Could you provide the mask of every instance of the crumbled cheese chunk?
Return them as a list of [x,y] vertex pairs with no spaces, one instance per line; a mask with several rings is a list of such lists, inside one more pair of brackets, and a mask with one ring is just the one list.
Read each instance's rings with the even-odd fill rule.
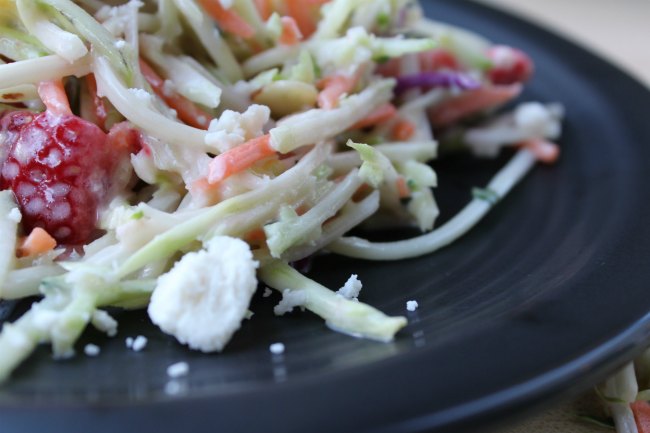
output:
[[275,355],[279,355],[284,353],[285,349],[285,345],[282,343],[274,343],[269,346],[269,348],[270,352]]
[[151,100],[152,96],[150,93],[145,90],[137,88],[129,88],[128,90],[137,98],[141,100],[141,101],[148,102]]
[[87,356],[94,357],[99,355],[100,353],[100,349],[97,345],[91,344],[87,344],[84,348],[84,352]]
[[105,311],[101,310],[96,310],[92,315],[91,322],[97,329],[101,331],[106,333],[110,337],[114,337],[117,333],[118,326],[118,322],[113,318]]
[[180,377],[185,376],[189,373],[189,365],[185,362],[179,362],[169,366],[167,369],[167,375],[172,378],[176,378]]
[[265,298],[270,297],[272,293],[272,290],[270,288],[266,287],[264,291],[262,296]]
[[355,300],[357,299],[362,288],[362,284],[357,275],[353,273],[346,282],[337,292],[338,295],[342,296],[347,299],[351,300]]
[[132,345],[132,349],[137,352],[142,351],[146,346],[148,342],[147,338],[141,335],[138,335],[133,341]]
[[414,300],[409,300],[408,302],[407,300],[406,306],[407,310],[412,312],[416,310],[418,307],[418,302]]
[[135,340],[131,337],[127,337],[125,340],[125,344],[128,349],[132,349],[134,341]]
[[256,270],[258,263],[254,260],[249,245],[239,239],[222,236],[217,236],[208,241],[204,250],[186,254],[174,266],[171,271],[159,277],[156,289],[154,290],[148,310],[149,315],[153,322],[165,332],[175,336],[183,344],[188,344],[190,348],[207,352],[220,351],[239,328],[247,313],[251,298],[257,287]]
[[210,124],[205,140],[206,145],[216,149],[220,152],[224,152],[242,144],[247,141],[262,135],[264,126],[269,121],[270,115],[270,110],[267,106],[253,104],[244,113],[240,113],[229,110],[224,111],[218,119],[213,120]]
[[283,315],[292,311],[296,307],[303,307],[306,302],[306,292],[302,290],[296,290],[286,289],[282,292],[283,296],[281,300],[274,308],[274,313],[279,316]]

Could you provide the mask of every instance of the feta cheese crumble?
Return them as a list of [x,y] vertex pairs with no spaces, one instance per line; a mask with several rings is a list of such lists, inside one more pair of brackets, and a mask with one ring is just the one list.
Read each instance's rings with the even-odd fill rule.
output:
[[303,307],[306,302],[306,292],[302,290],[297,290],[285,289],[282,293],[283,296],[280,302],[274,307],[274,311],[275,315],[281,316],[292,311],[296,307]]
[[148,343],[148,339],[141,335],[135,338],[132,343],[132,350],[136,351],[137,352],[141,351],[145,348]]
[[158,278],[157,286],[153,293],[148,310],[151,320],[165,332],[174,336],[183,344],[187,344],[190,348],[207,352],[221,351],[241,325],[242,320],[246,317],[251,299],[257,287],[256,270],[258,263],[254,260],[248,244],[239,239],[223,236],[217,236],[208,241],[203,250],[185,254],[169,272]]
[[185,362],[179,362],[169,366],[167,369],[167,375],[171,378],[177,378],[185,376],[189,373],[189,365]]
[[91,344],[87,344],[84,348],[84,352],[87,356],[94,357],[99,355],[101,350],[100,349],[97,345]]
[[282,343],[274,343],[270,345],[269,349],[272,354],[277,355],[283,354],[285,350],[285,345]]
[[413,300],[409,300],[408,302],[407,300],[406,306],[407,310],[412,312],[417,310],[418,306],[419,306],[417,301]]
[[125,344],[128,349],[132,349],[134,341],[135,340],[131,337],[127,337],[125,340]]
[[362,284],[360,280],[358,280],[358,276],[356,274],[352,274],[346,282],[336,293],[340,295],[347,299],[353,300],[357,299],[362,288]]
[[92,315],[91,319],[91,323],[99,330],[106,333],[109,337],[113,337],[117,334],[118,324],[116,320],[109,315],[106,311],[102,310],[96,310]]

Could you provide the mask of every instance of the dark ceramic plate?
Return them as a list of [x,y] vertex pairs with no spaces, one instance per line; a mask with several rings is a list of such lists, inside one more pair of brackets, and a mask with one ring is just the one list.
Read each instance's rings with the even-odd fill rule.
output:
[[[120,335],[112,340],[89,331],[81,344],[93,341],[102,347],[101,357],[80,356],[68,362],[52,362],[46,348],[41,348],[0,391],[0,430],[4,432],[129,432],[134,431],[181,432],[315,432],[366,431],[371,432],[472,431],[511,413],[584,390],[638,353],[649,334],[650,189],[647,180],[650,173],[650,96],[647,89],[601,59],[537,27],[491,9],[461,1],[424,1],[429,16],[467,26],[496,40],[520,46],[536,59],[539,71],[524,97],[565,103],[568,112],[561,162],[554,167],[539,167],[475,229],[457,243],[433,255],[414,260],[389,263],[372,263],[327,256],[316,261],[312,276],[333,288],[341,285],[350,273],[357,273],[364,282],[363,300],[390,314],[406,314],[405,301],[416,298],[421,308],[409,314],[410,324],[391,345],[353,339],[329,331],[308,312],[277,319],[270,313],[277,298],[255,298],[255,317],[246,324],[223,354],[210,356],[191,353],[151,326],[143,313],[122,314]],[[470,187],[483,184],[503,161],[491,163],[454,159],[438,163],[442,185],[438,195],[448,214],[468,200]],[[192,371],[188,377],[169,386],[165,367],[182,359],[188,362]],[[145,334],[151,342],[140,354],[124,349],[124,337]],[[279,340],[287,346],[284,357],[271,357],[267,346]],[[174,398],[165,393],[166,386],[179,392]]]

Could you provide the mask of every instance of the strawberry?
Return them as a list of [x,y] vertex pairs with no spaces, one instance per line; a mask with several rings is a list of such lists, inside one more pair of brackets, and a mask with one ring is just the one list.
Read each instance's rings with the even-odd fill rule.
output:
[[507,85],[526,82],[532,75],[534,71],[534,65],[529,56],[522,51],[508,46],[496,45],[491,48],[487,54],[492,63],[492,67],[488,72],[488,76],[493,84],[502,85]]
[[41,227],[54,237],[59,245],[78,245],[90,241],[96,227],[99,209],[112,198],[115,184],[114,177],[129,153],[127,147],[113,146],[107,135],[99,127],[72,114],[54,114],[48,110],[39,114],[23,111],[5,113],[0,119],[0,188],[13,190],[23,216],[22,222],[24,231],[28,233],[35,227]]

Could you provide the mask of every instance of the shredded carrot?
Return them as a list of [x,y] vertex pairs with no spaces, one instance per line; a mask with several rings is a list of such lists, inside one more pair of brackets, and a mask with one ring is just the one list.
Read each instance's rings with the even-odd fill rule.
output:
[[407,198],[411,196],[411,192],[407,184],[406,180],[403,176],[399,176],[397,179],[396,184],[398,192],[400,199],[402,199]]
[[285,0],[288,15],[295,19],[296,23],[302,34],[306,38],[312,35],[316,29],[315,14],[313,8],[306,6],[304,0]]
[[324,78],[318,83],[320,88],[322,89],[317,98],[318,106],[324,109],[332,109],[338,107],[340,97],[347,93],[351,92],[354,88],[358,79],[358,74],[351,76],[338,74]]
[[533,139],[535,140],[530,140],[520,143],[520,146],[528,149],[535,155],[538,161],[548,164],[554,163],[558,160],[560,153],[560,149],[557,144],[541,139]]
[[286,45],[294,45],[298,43],[302,38],[302,34],[294,18],[292,17],[285,16],[281,18],[282,28],[282,32],[279,39],[279,43]]
[[373,189],[369,184],[363,183],[357,190],[352,197],[352,201],[355,202],[359,202],[361,201],[369,195]]
[[415,133],[416,128],[414,124],[407,120],[401,119],[396,122],[391,131],[391,135],[393,139],[400,141],[406,141],[413,137]]
[[650,433],[650,404],[645,401],[637,401],[630,404],[634,416],[638,432],[639,433]]
[[255,34],[255,32],[251,25],[247,22],[233,10],[224,8],[221,4],[219,0],[198,0],[205,10],[217,23],[219,27],[223,30],[246,39],[252,38]]
[[519,84],[504,86],[492,86],[482,87],[478,89],[467,91],[457,96],[447,100],[434,107],[429,113],[430,120],[434,127],[440,127],[447,126],[460,120],[463,118],[503,104],[517,97],[522,92],[522,86]]
[[171,92],[165,89],[165,81],[145,62],[141,58],[140,63],[140,68],[146,80],[160,98],[164,100],[167,105],[176,111],[179,119],[191,126],[202,129],[208,129],[210,123],[212,119],[211,115],[201,109],[189,100],[175,92]]
[[248,233],[245,237],[245,238],[248,242],[255,243],[261,243],[266,241],[266,235],[263,229],[261,228],[257,228]]
[[89,92],[91,96],[95,114],[98,126],[103,130],[106,131],[106,123],[108,115],[106,107],[104,101],[98,94],[97,89],[97,85],[96,80],[94,74],[88,74],[86,77],[86,84]]
[[270,145],[270,136],[269,134],[253,139],[215,157],[211,162],[209,167],[208,182],[213,185],[220,182],[233,174],[238,173],[250,167],[262,159],[275,155],[275,150]]
[[271,0],[253,0],[255,1],[255,5],[259,14],[262,19],[266,21],[272,14],[273,10],[271,2]]
[[38,94],[49,112],[53,114],[63,116],[72,114],[68,98],[64,88],[62,80],[55,80],[53,81],[41,82],[38,86]]
[[40,254],[53,250],[56,246],[56,240],[42,228],[36,226],[28,236],[20,240],[17,252],[17,256],[20,257],[34,256]]
[[394,117],[397,111],[394,105],[390,103],[385,103],[387,104],[382,105],[376,109],[367,116],[356,123],[350,129],[359,129],[377,125],[378,124],[389,120]]

